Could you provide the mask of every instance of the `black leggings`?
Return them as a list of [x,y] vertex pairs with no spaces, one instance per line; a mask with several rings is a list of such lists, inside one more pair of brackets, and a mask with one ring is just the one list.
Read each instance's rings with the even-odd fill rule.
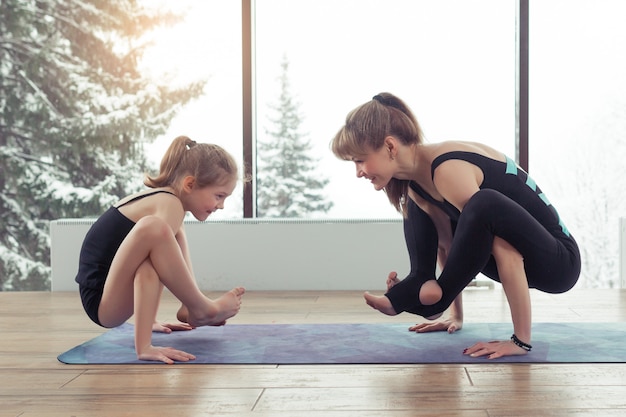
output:
[[404,223],[404,232],[410,259],[411,271],[407,277],[386,293],[397,313],[405,311],[427,317],[443,312],[463,289],[481,272],[495,281],[500,281],[494,259],[491,254],[495,236],[499,236],[514,247],[522,255],[529,287],[550,293],[560,293],[571,289],[578,280],[581,267],[580,253],[573,237],[567,236],[558,227],[551,233],[521,206],[498,191],[483,189],[476,193],[466,204],[455,227],[453,240],[445,266],[437,280],[443,291],[443,298],[435,304],[426,306],[419,302],[419,290],[424,282],[435,278],[438,242],[437,231],[430,217],[411,200],[409,202],[408,215]]

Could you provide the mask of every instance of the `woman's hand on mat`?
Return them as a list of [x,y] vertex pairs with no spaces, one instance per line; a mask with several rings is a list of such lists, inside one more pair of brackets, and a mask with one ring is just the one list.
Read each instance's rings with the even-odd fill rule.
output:
[[185,331],[192,330],[195,328],[187,323],[177,322],[154,322],[152,329],[153,332],[167,333],[171,333],[173,331]]
[[463,324],[462,320],[451,318],[449,318],[444,320],[427,323],[420,323],[413,326],[409,327],[409,331],[412,331],[418,333],[422,333],[440,331],[446,331],[450,334],[462,329]]
[[160,361],[168,364],[172,364],[176,361],[186,362],[197,358],[193,355],[170,347],[162,347],[150,345],[137,354],[138,360],[155,361]]
[[527,351],[517,346],[511,341],[491,341],[489,342],[479,342],[464,350],[464,354],[473,357],[478,357],[487,356],[488,359],[495,359],[506,356],[524,355],[528,353]]

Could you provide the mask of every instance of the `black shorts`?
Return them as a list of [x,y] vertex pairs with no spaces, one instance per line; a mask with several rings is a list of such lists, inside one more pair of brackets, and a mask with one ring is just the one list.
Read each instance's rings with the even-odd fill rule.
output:
[[103,293],[103,289],[95,289],[87,287],[80,285],[79,288],[82,303],[85,311],[91,320],[98,325],[102,326],[99,320],[98,313],[99,307],[102,297]]

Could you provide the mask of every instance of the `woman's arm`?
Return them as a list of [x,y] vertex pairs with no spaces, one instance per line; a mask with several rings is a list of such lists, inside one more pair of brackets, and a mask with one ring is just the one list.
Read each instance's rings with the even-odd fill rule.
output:
[[[516,337],[526,344],[530,344],[531,312],[530,298],[527,279],[525,274],[523,258],[515,248],[503,239],[495,235],[492,246],[492,254],[496,261],[499,276],[510,307]],[[472,197],[480,190],[479,186],[482,180],[482,172],[476,167],[464,161],[456,160],[451,160],[443,163],[437,169],[434,181],[437,189],[445,199],[454,205],[462,212]],[[469,348],[466,353],[475,356],[482,356],[487,355],[491,359],[503,356],[525,354],[526,350],[509,341],[501,342],[481,342]]]
[[[446,329],[450,334],[462,328],[464,315],[463,314],[463,308],[462,291],[455,298],[449,309],[449,314],[448,325]],[[440,269],[443,269],[447,261],[448,254],[452,243],[452,239],[451,226],[450,229],[449,240],[445,240],[441,242],[438,256],[438,260]]]

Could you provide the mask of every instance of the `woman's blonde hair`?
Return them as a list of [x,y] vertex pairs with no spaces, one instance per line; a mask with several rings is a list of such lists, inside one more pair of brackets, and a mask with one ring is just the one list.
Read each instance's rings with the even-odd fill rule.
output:
[[[418,144],[423,143],[423,135],[420,126],[412,112],[402,100],[392,94],[384,92],[374,96],[371,101],[365,103],[353,110],[347,115],[345,124],[339,131],[331,142],[331,149],[338,158],[349,161],[362,158],[371,152],[377,151],[384,145],[384,141],[387,136],[392,136],[405,145]],[[406,214],[406,204],[409,181],[392,178],[384,188],[390,202],[400,213]]]
[[158,176],[154,177],[147,175],[144,181],[145,185],[151,188],[174,186],[183,178],[187,176],[193,176],[199,188],[212,185],[222,185],[237,178],[238,170],[236,162],[230,154],[218,145],[203,143],[198,143],[185,136],[179,136],[173,140],[162,159]]

